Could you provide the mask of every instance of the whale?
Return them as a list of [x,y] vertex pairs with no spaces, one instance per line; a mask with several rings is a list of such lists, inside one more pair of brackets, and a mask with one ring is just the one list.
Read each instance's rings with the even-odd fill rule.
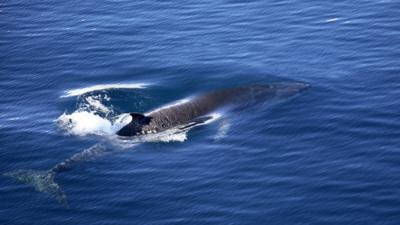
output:
[[[189,129],[197,125],[205,123],[210,118],[209,114],[224,107],[234,109],[238,107],[246,107],[255,103],[272,99],[288,98],[309,88],[310,84],[294,82],[292,83],[278,83],[247,85],[208,92],[194,97],[186,101],[157,108],[155,110],[145,113],[130,113],[132,120],[118,131],[116,133],[119,137],[128,138],[162,132],[172,128]],[[37,191],[49,194],[57,199],[57,201],[68,206],[67,197],[61,186],[55,180],[55,176],[60,173],[73,169],[76,165],[87,161],[91,161],[103,156],[122,151],[121,149],[109,148],[105,143],[98,143],[58,163],[47,170],[40,170],[20,169],[4,173],[3,175],[13,178],[22,183],[31,185]]]
[[161,132],[171,128],[185,125],[192,126],[206,121],[209,117],[207,115],[220,108],[227,107],[243,106],[243,104],[249,104],[273,98],[280,98],[289,97],[309,88],[309,84],[296,82],[291,83],[281,83],[259,84],[242,86],[209,92],[192,98],[179,104],[174,104],[167,107],[163,107],[144,114],[135,112],[130,113],[131,118],[131,122],[119,130],[116,134],[123,137],[138,136]]

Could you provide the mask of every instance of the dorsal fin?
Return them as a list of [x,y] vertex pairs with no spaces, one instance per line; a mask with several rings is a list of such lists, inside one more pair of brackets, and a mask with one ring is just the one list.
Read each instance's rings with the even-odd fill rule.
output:
[[134,112],[130,113],[130,114],[133,120],[139,119],[139,120],[144,118],[146,117],[142,114]]
[[136,121],[138,123],[142,125],[145,125],[149,123],[151,118],[139,113],[133,112],[134,113],[130,113],[131,117],[132,117],[132,121]]

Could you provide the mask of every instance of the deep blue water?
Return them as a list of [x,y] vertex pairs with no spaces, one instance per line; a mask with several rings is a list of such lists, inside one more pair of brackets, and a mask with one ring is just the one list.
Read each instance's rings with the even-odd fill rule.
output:
[[[96,127],[100,123],[115,119],[120,114],[133,111],[144,112],[165,104],[203,92],[252,83],[265,83],[277,81],[297,81],[311,84],[312,88],[293,98],[269,104],[261,104],[224,114],[212,123],[192,129],[186,135],[187,140],[157,141],[122,147],[125,151],[80,164],[55,178],[67,195],[69,207],[59,203],[50,195],[37,192],[31,187],[4,176],[0,176],[0,224],[7,224],[256,224],[400,224],[400,13],[400,2],[396,0],[316,1],[285,0],[281,1],[221,1],[217,0],[179,1],[47,1],[10,0],[0,2],[0,173],[21,169],[46,170],[73,155],[100,143],[116,150],[123,145],[109,135],[107,125]],[[101,85],[134,85],[145,82],[145,88],[118,88],[90,91],[83,94],[65,97],[71,91]],[[60,125],[60,116],[80,115],[83,111],[99,117],[76,118],[82,127],[73,128]]]

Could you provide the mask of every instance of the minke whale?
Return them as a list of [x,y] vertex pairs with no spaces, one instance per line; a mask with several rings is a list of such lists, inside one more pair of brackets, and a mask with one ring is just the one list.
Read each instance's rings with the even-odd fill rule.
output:
[[[270,84],[241,86],[227,89],[209,92],[192,98],[185,102],[164,107],[159,108],[147,113],[130,113],[132,120],[125,126],[119,130],[116,134],[123,138],[128,138],[161,132],[172,128],[179,127],[186,129],[196,125],[201,124],[208,120],[211,113],[223,107],[245,106],[249,104],[276,98],[285,98],[290,97],[310,87],[307,83],[272,83]],[[71,169],[77,164],[95,159],[108,154],[123,151],[109,148],[104,144],[97,144],[76,154],[71,157],[57,164],[48,170],[39,171],[37,170],[17,170],[5,173],[3,175],[14,178],[20,182],[32,185],[37,191],[47,193],[56,198],[58,202],[68,205],[65,194],[61,186],[54,181],[55,175]]]
[[309,87],[309,85],[304,83],[272,83],[274,84],[262,85],[251,85],[210,92],[193,98],[183,103],[160,108],[148,113],[142,114],[134,112],[130,114],[133,120],[117,132],[117,135],[122,136],[138,136],[147,134],[156,133],[175,127],[187,124],[189,127],[204,122],[209,118],[206,115],[222,107],[233,106],[237,104],[242,106],[245,103],[254,102],[262,100],[266,100],[272,98],[289,97]]

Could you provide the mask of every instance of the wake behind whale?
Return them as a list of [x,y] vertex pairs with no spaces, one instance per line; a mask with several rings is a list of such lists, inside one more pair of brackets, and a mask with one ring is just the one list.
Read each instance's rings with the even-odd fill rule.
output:
[[[191,99],[174,104],[158,108],[145,114],[137,113],[130,113],[131,121],[115,133],[126,140],[126,138],[139,140],[137,143],[148,140],[155,140],[147,137],[162,134],[177,134],[186,132],[194,127],[208,123],[213,120],[212,113],[223,107],[230,107],[243,106],[259,102],[279,98],[287,98],[295,95],[308,88],[309,84],[299,83],[274,83],[266,85],[254,85],[244,86],[209,92],[195,97]],[[3,174],[13,178],[20,182],[32,185],[37,191],[48,193],[55,197],[59,203],[67,204],[66,196],[61,186],[54,181],[55,176],[60,173],[72,169],[74,166],[83,162],[93,160],[102,156],[126,150],[126,148],[111,148],[104,144],[97,144],[84,150],[57,164],[48,170],[44,171],[28,170],[17,170]]]

